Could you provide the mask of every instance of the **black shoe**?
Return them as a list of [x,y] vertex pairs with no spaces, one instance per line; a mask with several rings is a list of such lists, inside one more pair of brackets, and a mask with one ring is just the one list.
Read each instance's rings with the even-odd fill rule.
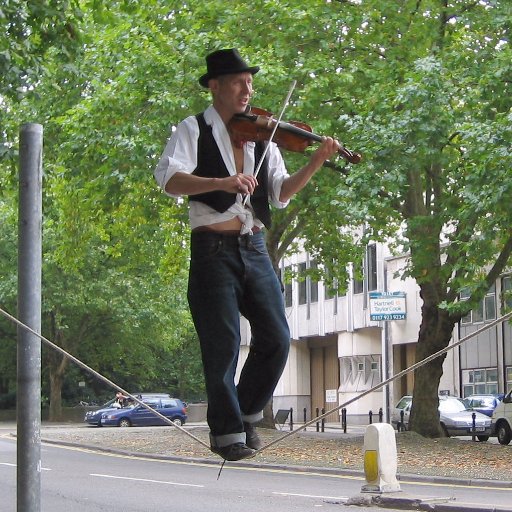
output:
[[211,451],[219,455],[224,459],[228,461],[235,461],[247,458],[253,457],[255,454],[255,450],[249,447],[245,443],[240,442],[232,444],[222,447],[217,447],[211,446]]
[[263,447],[263,443],[251,423],[244,422],[244,430],[246,434],[246,445],[250,448],[257,450],[261,449]]

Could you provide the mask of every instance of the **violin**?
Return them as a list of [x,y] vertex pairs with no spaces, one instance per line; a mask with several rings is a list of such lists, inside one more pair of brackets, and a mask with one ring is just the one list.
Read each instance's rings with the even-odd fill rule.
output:
[[[241,144],[246,141],[262,141],[269,140],[277,122],[278,124],[272,141],[284,149],[294,152],[302,152],[309,146],[316,142],[322,142],[323,137],[314,133],[309,125],[301,122],[292,121],[288,122],[278,121],[274,118],[271,113],[259,108],[249,106],[246,112],[234,115],[227,125],[235,144]],[[361,154],[352,151],[344,147],[340,147],[338,153],[349,162],[355,164],[359,163],[362,158]]]

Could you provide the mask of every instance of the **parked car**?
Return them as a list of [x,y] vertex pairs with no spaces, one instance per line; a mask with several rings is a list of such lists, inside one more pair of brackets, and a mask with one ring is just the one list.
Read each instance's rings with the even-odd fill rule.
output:
[[[404,395],[399,401],[393,410],[391,414],[391,422],[394,427],[398,430],[407,428],[412,400],[412,395]],[[403,412],[403,418],[401,417]],[[403,425],[400,424],[403,422]]]
[[491,420],[492,420],[492,432],[497,438],[499,443],[503,445],[508,445],[512,439],[512,391],[511,391],[505,395],[503,399],[496,407],[493,412]]
[[[473,413],[475,416],[475,435],[481,441],[487,441],[491,434],[491,419],[487,416],[479,412],[467,409],[463,401],[459,398],[448,396],[439,396],[439,415],[441,425],[447,436],[468,436],[473,434]],[[412,396],[404,396],[398,403],[392,414],[392,424],[397,426],[400,421],[400,411],[404,410],[404,429],[408,428],[409,419],[412,400]]]
[[[114,397],[98,409],[91,411],[86,412],[84,419],[84,421],[90,425],[95,426],[102,426],[101,419],[102,415],[106,412],[111,410],[115,410],[119,408],[114,405],[117,399]],[[165,393],[138,393],[131,393],[141,400],[145,400],[151,398],[170,398],[170,395]],[[129,401],[126,406],[130,405]]]
[[[140,404],[136,404],[120,409],[110,409],[103,412],[101,418],[101,426],[117,426],[121,427],[166,425],[166,422],[152,411]],[[185,424],[187,417],[186,405],[180,399],[168,397],[164,398],[149,398],[142,401],[148,405],[159,413],[173,421],[178,426]]]
[[503,398],[505,394],[482,394],[480,395],[471,395],[463,399],[463,401],[468,409],[471,409],[479,412],[491,417],[494,410]]
[[[399,401],[391,413],[391,424],[399,430],[400,424],[403,420],[402,430],[407,430],[408,428],[410,412],[412,404],[412,395],[404,395]],[[445,395],[439,395],[439,401],[445,400],[447,398],[456,398]]]
[[86,412],[85,414],[84,421],[90,425],[95,426],[101,426],[101,416],[104,412],[109,410],[113,408],[113,404],[115,403],[116,399],[115,397],[104,404],[98,409]]

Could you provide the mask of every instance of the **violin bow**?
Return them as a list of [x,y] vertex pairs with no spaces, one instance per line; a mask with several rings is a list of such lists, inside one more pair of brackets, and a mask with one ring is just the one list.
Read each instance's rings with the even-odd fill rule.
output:
[[[257,178],[268,150],[270,142],[272,141],[275,134],[286,109],[289,103],[292,94],[296,86],[296,80],[293,80],[289,90],[285,99],[280,113],[277,120],[274,125],[273,129],[259,161],[256,169],[254,173],[254,177]],[[244,198],[242,202],[243,206],[245,206],[249,197],[248,193]]]

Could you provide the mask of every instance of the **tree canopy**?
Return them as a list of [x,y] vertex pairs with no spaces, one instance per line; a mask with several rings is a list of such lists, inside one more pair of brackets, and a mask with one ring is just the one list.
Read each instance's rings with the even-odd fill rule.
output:
[[[284,0],[232,1],[228,12],[220,0],[124,2],[56,2],[54,12],[47,2],[25,2],[25,18],[15,18],[18,1],[8,1],[0,19],[12,39],[1,38],[0,61],[5,71],[0,91],[2,111],[0,206],[11,221],[16,207],[15,152],[18,124],[32,119],[45,126],[44,234],[45,238],[45,319],[59,332],[78,343],[96,363],[121,357],[140,360],[192,337],[183,297],[183,276],[187,266],[187,229],[185,204],[171,201],[156,189],[151,173],[172,127],[185,117],[203,110],[210,98],[198,84],[207,52],[224,47],[237,47],[249,62],[262,68],[255,79],[255,106],[278,112],[292,79],[298,83],[285,117],[309,123],[317,134],[335,134],[348,148],[361,151],[365,159],[342,174],[326,169],[284,210],[276,212],[267,240],[275,265],[284,254],[295,249],[293,241],[302,236],[309,251],[344,288],[347,261],[358,261],[368,240],[389,242],[411,254],[407,273],[417,280],[423,300],[423,321],[418,337],[418,358],[445,347],[460,316],[480,300],[492,282],[509,263],[511,248],[511,97],[510,1],[408,0],[312,0],[302,5]],[[435,409],[442,360],[417,373],[415,408]],[[7,266],[3,267],[0,301],[15,301],[13,247],[0,253]],[[430,436],[438,432],[437,417],[423,417],[417,427],[413,427]],[[304,155],[287,153],[285,157],[291,172],[304,164]],[[468,302],[457,300],[462,289],[472,290]],[[353,228],[366,228],[354,244]],[[104,346],[104,333],[114,342]]]

